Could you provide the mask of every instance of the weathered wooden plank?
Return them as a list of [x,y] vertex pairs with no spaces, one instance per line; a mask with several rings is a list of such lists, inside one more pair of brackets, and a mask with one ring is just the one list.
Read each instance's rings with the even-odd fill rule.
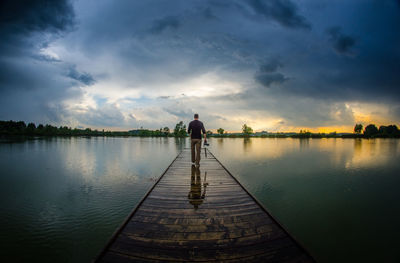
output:
[[181,248],[190,248],[194,247],[199,248],[213,249],[217,249],[231,247],[241,248],[245,246],[254,245],[259,243],[263,243],[280,238],[285,238],[287,237],[283,231],[272,231],[259,234],[250,235],[233,238],[228,237],[220,239],[193,239],[191,240],[186,238],[181,240],[177,239],[163,239],[151,237],[147,237],[138,235],[123,234],[127,237],[123,237],[129,239],[132,245],[159,248],[167,248],[172,249],[178,246]]
[[238,223],[253,222],[257,223],[258,222],[262,223],[272,222],[272,219],[266,216],[263,212],[258,212],[258,213],[242,215],[240,216],[234,216],[228,215],[221,217],[215,217],[201,218],[193,217],[195,218],[183,217],[161,217],[145,216],[137,215],[131,220],[137,221],[153,223],[164,224],[181,224],[188,225],[211,224],[229,224]]
[[[148,232],[152,232],[156,236],[160,235],[159,238],[162,239],[161,235],[165,236],[171,233],[203,233],[222,232],[227,233],[228,238],[236,238],[241,237],[245,235],[253,235],[265,233],[270,232],[276,232],[280,230],[271,222],[266,223],[262,224],[253,224],[249,222],[245,223],[221,224],[220,225],[214,224],[183,225],[173,224],[165,224],[147,223],[134,221],[130,221],[126,226],[124,233],[126,234],[144,236]],[[166,233],[159,233],[164,232]]]
[[193,247],[189,249],[185,247],[176,246],[171,254],[171,248],[150,247],[140,246],[136,242],[132,242],[132,240],[125,236],[121,236],[121,238],[110,247],[111,251],[122,253],[133,256],[140,257],[147,257],[154,260],[169,260],[184,261],[189,258],[193,261],[222,260],[227,260],[244,257],[249,257],[262,254],[269,255],[269,260],[276,260],[276,257],[280,258],[288,252],[292,252],[292,256],[298,257],[302,254],[295,252],[300,252],[299,250],[295,251],[292,250],[293,246],[291,240],[287,237],[279,238],[268,241],[240,247],[241,248],[228,246],[223,248],[216,249],[212,247],[208,248],[201,248]]
[[211,153],[207,153],[207,158],[202,155],[201,166],[197,167],[192,166],[189,150],[184,150],[177,157],[134,211],[124,225],[114,236],[109,244],[97,258],[97,262],[211,262],[314,262],[310,256],[255,199],[243,187],[223,166]]
[[[155,209],[159,208],[168,207],[173,208],[171,209],[185,208],[185,209],[189,208],[193,208],[192,204],[186,201],[175,202],[165,201],[161,201],[153,199],[154,201],[145,202],[144,204],[148,207]],[[207,202],[201,205],[201,208],[232,208],[236,207],[238,208],[242,208],[251,206],[255,204],[248,201],[240,203],[236,203],[232,204],[228,202],[224,202],[218,201],[220,202]]]

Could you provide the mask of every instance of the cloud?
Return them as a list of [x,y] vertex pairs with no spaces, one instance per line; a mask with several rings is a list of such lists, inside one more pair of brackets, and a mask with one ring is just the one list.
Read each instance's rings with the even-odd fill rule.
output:
[[297,8],[295,4],[289,0],[271,0],[267,1],[257,0],[249,0],[248,3],[256,13],[263,16],[269,20],[271,19],[277,22],[283,26],[290,28],[297,28],[310,29],[311,26],[304,17],[298,14]]
[[284,65],[276,59],[274,59],[270,61],[265,63],[260,66],[260,72],[265,73],[269,73],[277,71],[278,67],[282,67]]
[[203,10],[203,14],[205,18],[214,20],[218,20],[218,19],[214,14],[211,8],[209,7],[208,7]]
[[[211,99],[211,103],[217,105],[223,101],[232,101],[231,108],[227,107],[227,112],[231,112],[231,116],[235,116],[235,114],[243,114],[247,116],[242,119],[252,118],[269,119],[273,120],[271,125],[276,126],[276,120],[283,121],[286,126],[294,126],[313,127],[339,125],[353,125],[354,121],[354,114],[351,108],[345,105],[347,103],[325,100],[321,100],[317,98],[292,96],[278,94],[273,90],[261,88],[255,88],[234,96],[228,96]],[[268,129],[268,125],[266,124],[262,129]]]
[[0,44],[0,81],[0,118],[11,119],[23,119],[27,121],[58,123],[62,121],[61,104],[63,100],[76,98],[82,95],[80,88],[72,86],[70,79],[64,77],[65,65],[60,59],[41,52],[51,43],[75,28],[75,13],[71,1],[60,1],[2,1],[0,12],[1,17],[0,26],[0,33],[2,37]]
[[[104,127],[111,126],[119,127],[123,125],[129,125],[120,109],[114,104],[107,103],[104,106],[96,108],[91,107],[87,108],[84,112],[78,111],[73,113],[73,117],[80,123],[90,126]],[[131,121],[134,122],[137,120],[131,116]]]
[[152,26],[150,30],[152,33],[157,34],[161,33],[167,29],[169,28],[174,29],[175,29],[179,28],[180,24],[180,21],[178,17],[176,16],[168,16],[161,19],[158,19],[154,21]]
[[2,7],[0,13],[1,18],[0,25],[0,31],[2,35],[2,38],[12,35],[23,35],[35,32],[49,31],[55,33],[61,32],[70,29],[74,24],[74,12],[71,2],[66,0],[54,1],[36,1],[6,0],[2,2]]
[[333,47],[337,53],[347,55],[353,55],[352,49],[356,43],[356,42],[355,38],[349,35],[346,35],[341,32],[341,28],[339,27],[332,27],[327,30],[327,32],[330,37],[331,42],[333,43]]
[[273,84],[281,84],[288,80],[290,78],[285,77],[282,73],[277,73],[278,68],[283,66],[283,65],[280,61],[276,59],[273,59],[268,62],[261,65],[259,70],[255,75],[255,80],[259,83],[266,87],[270,87]]
[[390,107],[389,111],[390,113],[390,114],[394,120],[399,119],[400,119],[400,105],[398,105]]
[[85,72],[81,73],[77,71],[76,66],[77,65],[72,65],[74,66],[70,66],[67,76],[75,80],[76,80],[85,85],[92,85],[96,82],[94,78],[88,73]]
[[280,84],[288,80],[283,74],[279,73],[258,73],[257,75],[256,73],[255,79],[261,84],[266,87],[270,87],[270,85],[275,84]]
[[178,118],[179,119],[187,119],[194,115],[194,111],[192,109],[186,108],[185,107],[185,106],[180,103],[181,104],[176,105],[176,108],[168,107],[163,108],[164,111]]
[[[58,1],[47,6],[38,1],[26,5],[16,4],[19,14],[0,24],[2,38],[0,48],[0,119],[20,119],[39,122],[53,121],[55,125],[72,123],[83,126],[125,127],[129,129],[135,127],[158,128],[162,126],[173,126],[178,120],[190,120],[194,112],[198,112],[209,129],[223,127],[229,130],[239,130],[243,122],[256,123],[260,128],[277,127],[332,125],[347,125],[354,120],[351,105],[367,103],[391,108],[393,117],[400,100],[398,67],[400,60],[398,45],[400,41],[400,17],[396,2],[381,4],[359,0],[346,2],[330,1],[318,4],[307,1],[296,2],[287,0],[207,1],[123,1],[116,4],[106,0],[90,1]],[[383,110],[373,116],[384,116],[388,111]],[[351,32],[357,32],[356,39]]]

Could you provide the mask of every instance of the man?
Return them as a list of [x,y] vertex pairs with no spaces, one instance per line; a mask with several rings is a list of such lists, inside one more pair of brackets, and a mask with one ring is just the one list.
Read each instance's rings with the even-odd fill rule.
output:
[[206,135],[206,131],[202,122],[198,120],[199,117],[198,113],[194,114],[194,120],[189,123],[188,130],[189,135],[190,133],[191,139],[191,155],[192,163],[195,163],[198,167],[200,164],[201,141],[202,142],[201,136],[201,132],[203,133],[205,142],[207,142]]

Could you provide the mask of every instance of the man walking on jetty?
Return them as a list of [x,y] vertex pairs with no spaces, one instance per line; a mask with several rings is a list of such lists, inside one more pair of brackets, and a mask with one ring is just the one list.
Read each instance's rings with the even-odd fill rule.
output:
[[189,123],[188,130],[189,135],[190,133],[191,141],[191,157],[192,163],[195,163],[198,167],[200,164],[201,141],[202,142],[201,136],[201,132],[203,133],[205,142],[207,142],[206,135],[206,131],[202,122],[198,120],[199,116],[198,113],[194,114],[194,120]]

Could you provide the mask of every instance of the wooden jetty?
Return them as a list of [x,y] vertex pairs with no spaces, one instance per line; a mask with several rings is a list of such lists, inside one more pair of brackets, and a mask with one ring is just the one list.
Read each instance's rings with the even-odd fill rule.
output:
[[201,162],[199,168],[192,166],[190,158],[190,149],[184,149],[171,164],[128,217],[121,227],[116,231],[104,249],[95,260],[95,262],[223,262],[315,262],[309,254],[230,173],[209,151],[203,149]]

